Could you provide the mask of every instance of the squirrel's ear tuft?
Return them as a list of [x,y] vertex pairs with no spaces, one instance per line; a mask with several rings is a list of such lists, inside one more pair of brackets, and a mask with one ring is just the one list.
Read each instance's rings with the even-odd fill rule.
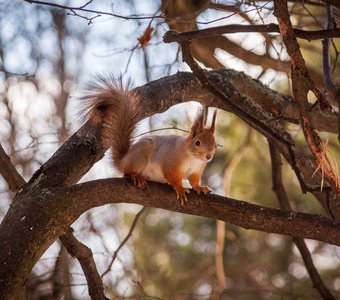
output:
[[206,121],[207,113],[207,108],[205,107],[202,109],[200,109],[194,122],[191,128],[190,135],[191,137],[195,137],[198,134],[204,131],[204,125]]
[[208,115],[208,108],[207,106],[203,106],[203,113],[202,111],[203,117],[203,128],[206,127],[207,123]]
[[212,123],[210,128],[209,131],[211,131],[213,134],[215,130],[216,117],[217,113],[217,109],[215,109],[213,113],[212,119]]

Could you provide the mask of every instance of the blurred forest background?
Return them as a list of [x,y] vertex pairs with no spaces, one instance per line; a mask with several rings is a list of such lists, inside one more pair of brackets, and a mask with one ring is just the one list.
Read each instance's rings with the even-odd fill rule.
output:
[[[18,0],[0,2],[0,137],[2,145],[20,174],[27,180],[79,126],[75,117],[77,111],[75,99],[84,85],[97,74],[111,73],[126,79],[131,78],[136,86],[189,68],[181,61],[181,52],[177,43],[163,44],[162,37],[169,28],[184,31],[228,24],[267,24],[275,21],[272,1],[209,1],[205,0],[141,1],[134,0],[90,1],[84,8],[102,13],[62,9],[48,5],[38,5]],[[148,208],[139,213],[142,207],[136,205],[120,204],[91,209],[72,225],[77,238],[91,248],[106,289],[106,295],[115,299],[217,299],[221,295],[221,299],[320,299],[319,293],[313,287],[301,257],[290,237],[247,230],[210,219]],[[216,193],[271,207],[280,207],[272,190],[270,158],[266,140],[233,114],[219,111],[217,123],[217,139],[219,146],[216,156],[206,169],[204,179]],[[193,50],[196,58],[209,68],[225,67],[241,71],[283,93],[291,94],[288,57],[278,34],[254,33],[239,33],[194,41]],[[77,260],[71,258],[59,241],[53,244],[36,265],[27,284],[28,299],[56,299],[63,293],[63,299],[88,299],[87,283]],[[307,240],[314,262],[326,285],[334,295],[340,295],[340,252],[338,247]],[[289,1],[289,8],[294,26],[305,29],[324,29],[326,25],[326,10],[322,1]],[[195,114],[197,103],[177,105],[165,113],[143,121],[140,132],[176,126],[188,130]],[[304,212],[326,214],[317,200],[309,194],[303,195],[290,166],[284,165],[284,180],[293,208]],[[323,90],[321,40],[310,41],[299,40],[307,66],[319,87]],[[104,157],[82,180],[118,176]],[[0,177],[0,220],[5,216],[13,196],[8,190],[6,182]],[[333,76],[339,79],[340,71],[338,57],[339,42],[332,41],[331,48]],[[335,136],[324,132],[321,137],[328,139],[329,149],[338,159],[339,145]],[[87,1],[61,1],[57,4],[78,7]],[[290,125],[291,132],[297,139],[302,133],[297,126]],[[181,131],[168,130],[163,133],[181,134]],[[148,27],[151,39],[147,40]]]

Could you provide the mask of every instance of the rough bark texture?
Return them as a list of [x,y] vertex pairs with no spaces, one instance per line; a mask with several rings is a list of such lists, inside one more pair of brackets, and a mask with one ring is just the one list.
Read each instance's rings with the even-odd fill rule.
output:
[[2,146],[0,144],[0,166],[1,164],[0,172],[3,177],[6,181],[10,190],[10,191],[14,192],[19,190],[25,183],[24,179],[21,176],[16,170],[11,161],[9,157],[5,152]]
[[[171,106],[180,103],[195,100],[204,104],[214,106],[223,109],[223,105],[218,98],[207,89],[202,87],[199,81],[193,73],[189,72],[178,72],[177,74],[154,81],[146,85],[136,88],[142,97],[142,103],[145,108],[144,113],[144,117],[148,116],[156,112],[164,112]],[[299,115],[298,107],[291,97],[277,92],[271,89],[260,82],[241,72],[230,69],[221,69],[208,72],[208,77],[219,76],[231,82],[240,93],[249,97],[256,103],[263,107],[266,111],[271,113],[275,116],[278,116],[289,119],[297,119]],[[319,131],[323,131],[336,133],[337,127],[337,114],[330,111],[322,111],[320,108],[316,107],[310,112],[310,116],[313,127]]]
[[82,243],[76,239],[76,238],[73,234],[72,228],[59,237],[60,239],[67,250],[69,254],[78,259],[85,276],[87,280],[89,290],[89,294],[91,299],[102,300],[108,300],[104,293],[104,288],[94,260],[92,250]]
[[156,183],[150,183],[146,190],[135,189],[128,179],[106,179],[80,184],[72,187],[52,188],[43,190],[36,188],[27,193],[23,193],[25,198],[18,197],[18,201],[11,207],[11,211],[2,223],[0,236],[5,243],[0,250],[1,260],[5,259],[6,263],[2,265],[0,272],[1,284],[0,299],[11,299],[14,290],[22,285],[35,263],[51,243],[61,235],[82,213],[94,207],[110,203],[135,203],[185,213],[222,220],[245,228],[314,239],[340,246],[340,223],[326,217],[262,207],[241,201],[214,195],[209,196],[193,194],[189,196],[189,203],[185,208],[180,205],[170,187]]
[[[2,243],[0,250],[0,299],[13,299],[24,284],[33,266],[49,246],[84,212],[94,207],[106,204],[119,202],[134,203],[223,220],[247,228],[315,239],[340,246],[340,224],[326,217],[266,208],[244,202],[212,195],[208,196],[193,194],[189,196],[190,203],[185,207],[180,206],[173,191],[166,185],[151,183],[146,190],[136,190],[127,179],[109,179],[74,185],[107,150],[102,146],[100,138],[94,134],[99,130],[89,131],[81,128],[35,173],[31,179],[18,193],[0,227],[0,239]],[[142,104],[145,109],[143,117],[165,110],[177,103],[193,100],[206,104],[223,107],[218,98],[202,87],[192,73],[179,73],[137,88],[137,92],[142,96]],[[241,73],[228,70],[211,71],[212,79],[229,75],[232,83],[242,94],[252,93],[250,86],[244,84],[245,79],[255,88],[262,92],[262,98],[255,94],[251,97],[255,102],[276,101],[275,109],[280,110],[280,103],[282,99],[282,111],[287,112],[286,107],[295,105],[290,98],[274,92]],[[332,114],[324,123],[330,124]]]

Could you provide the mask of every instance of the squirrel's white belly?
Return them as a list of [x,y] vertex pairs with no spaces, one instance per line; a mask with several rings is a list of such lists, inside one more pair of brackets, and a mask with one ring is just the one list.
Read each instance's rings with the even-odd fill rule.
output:
[[185,178],[187,178],[193,174],[199,172],[206,164],[206,162],[205,162],[200,159],[196,157],[191,157],[193,158],[187,159],[185,165],[184,163],[183,169],[185,173]]
[[[164,174],[160,165],[160,164],[153,162],[149,162],[144,169],[141,174],[142,176],[148,180],[158,182],[164,183],[167,182],[164,176]],[[196,157],[189,158],[191,159],[186,160],[182,167],[182,169],[184,173],[184,178],[182,179],[186,179],[191,175],[200,171],[206,164],[206,162],[205,162],[200,159]]]
[[162,170],[160,165],[156,163],[148,163],[144,170],[143,170],[141,175],[147,179],[147,180],[165,183],[166,181]]

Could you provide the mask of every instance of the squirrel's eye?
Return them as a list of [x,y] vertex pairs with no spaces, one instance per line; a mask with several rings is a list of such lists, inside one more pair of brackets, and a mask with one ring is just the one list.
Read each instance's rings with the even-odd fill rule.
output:
[[195,144],[196,146],[200,146],[201,144],[200,140],[197,140]]

